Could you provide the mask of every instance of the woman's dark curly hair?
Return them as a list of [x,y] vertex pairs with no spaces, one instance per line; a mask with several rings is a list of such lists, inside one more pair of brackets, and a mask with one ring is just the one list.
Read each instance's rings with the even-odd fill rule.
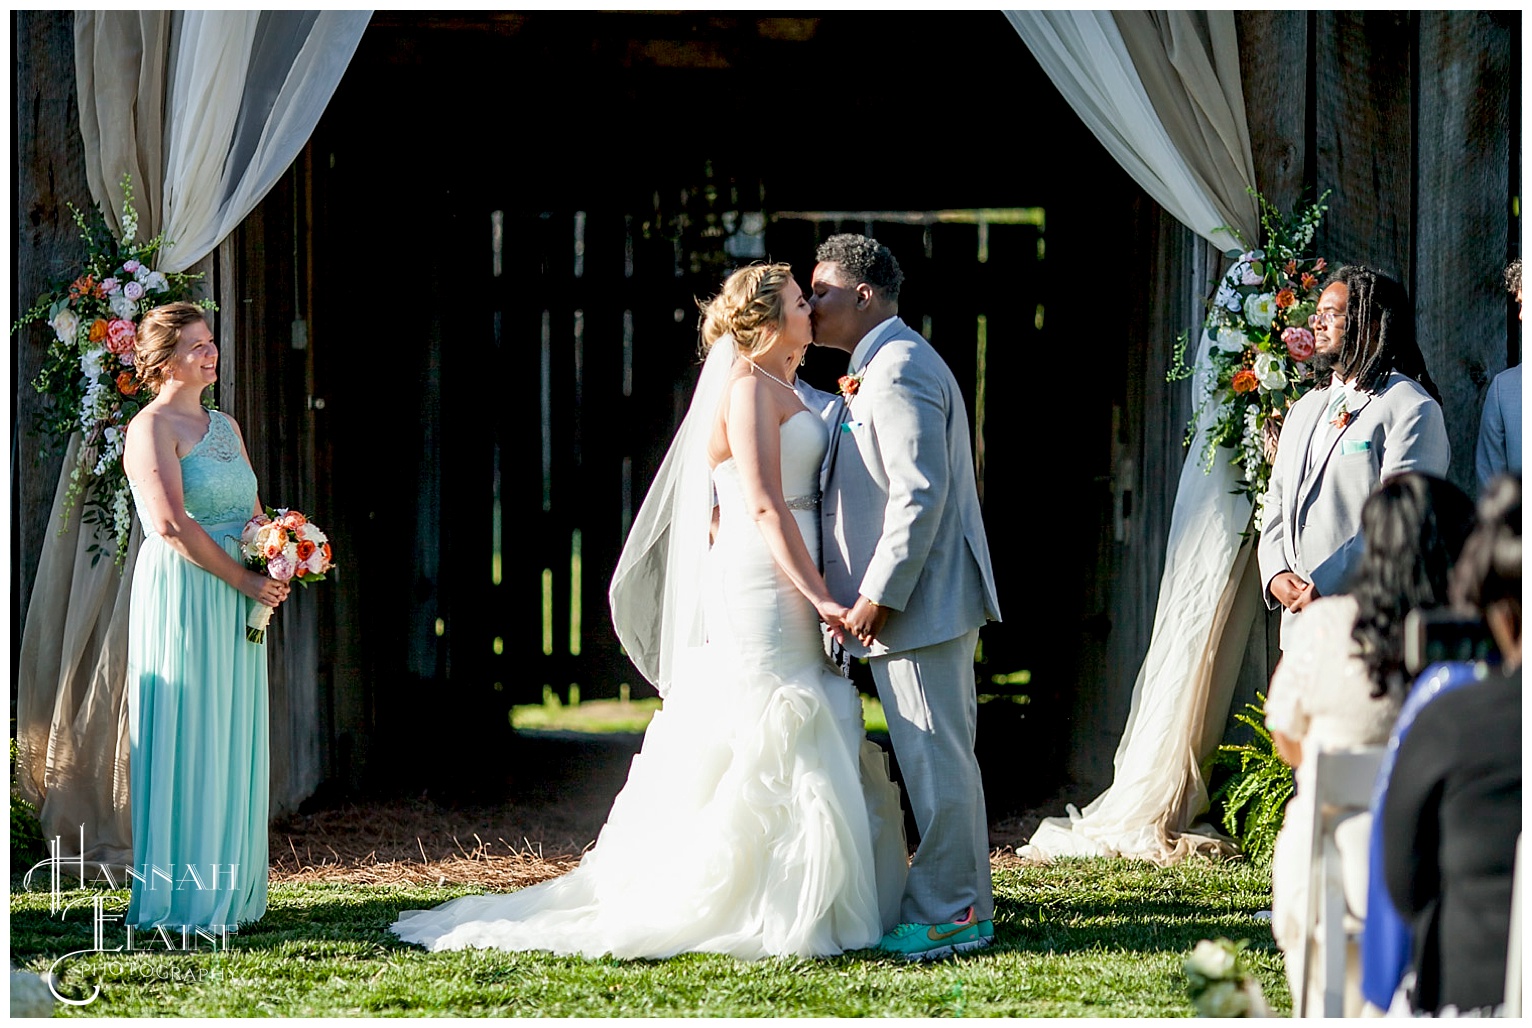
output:
[[1381,697],[1392,691],[1403,692],[1407,679],[1404,658],[1403,622],[1410,610],[1426,610],[1447,605],[1449,573],[1475,524],[1474,506],[1465,493],[1447,480],[1409,471],[1386,479],[1366,501],[1360,518],[1364,550],[1350,589],[1359,609],[1352,633],[1373,685],[1372,696]]
[[1479,500],[1477,524],[1464,546],[1460,557],[1450,577],[1449,596],[1453,606],[1482,615],[1494,604],[1505,604],[1520,635],[1522,558],[1521,549],[1521,485],[1519,479],[1502,474],[1488,484]]
[[1441,394],[1428,373],[1416,336],[1413,304],[1403,285],[1373,268],[1361,264],[1338,267],[1326,284],[1341,283],[1347,285],[1346,320],[1336,365],[1355,379],[1358,386],[1370,392],[1377,392],[1383,385],[1390,371],[1395,371],[1418,382],[1439,403]]

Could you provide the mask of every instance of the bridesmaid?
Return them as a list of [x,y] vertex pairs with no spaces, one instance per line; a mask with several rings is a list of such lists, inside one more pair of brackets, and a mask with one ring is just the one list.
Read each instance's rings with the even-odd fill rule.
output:
[[128,672],[132,833],[135,872],[127,921],[131,926],[233,928],[260,918],[266,907],[269,781],[267,671],[265,646],[247,642],[244,625],[251,600],[274,607],[287,598],[289,587],[243,567],[237,548],[242,527],[259,508],[256,479],[234,419],[203,407],[200,396],[217,379],[218,351],[201,307],[175,302],[150,311],[140,324],[133,361],[139,381],[156,395],[128,425],[123,460],[145,536],[135,567],[129,616]]

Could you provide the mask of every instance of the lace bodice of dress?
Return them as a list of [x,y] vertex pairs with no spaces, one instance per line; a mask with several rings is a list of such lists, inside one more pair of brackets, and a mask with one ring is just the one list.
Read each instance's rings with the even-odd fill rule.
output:
[[[180,460],[185,508],[194,521],[205,526],[247,520],[253,512],[257,493],[256,475],[244,459],[239,438],[229,419],[218,411],[209,411],[209,425],[204,437]],[[141,522],[147,530],[152,521],[147,517],[135,483],[131,483]]]
[[[790,416],[780,427],[780,457],[782,489],[789,508],[799,510],[818,510],[820,471],[827,445],[827,430],[818,415],[806,410]],[[714,468],[714,480],[721,509],[727,510],[743,499],[735,460],[731,456]]]

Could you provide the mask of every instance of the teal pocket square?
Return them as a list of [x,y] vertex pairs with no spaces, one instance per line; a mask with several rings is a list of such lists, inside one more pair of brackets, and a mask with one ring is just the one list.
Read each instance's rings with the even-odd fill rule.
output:
[[1355,453],[1368,451],[1372,448],[1370,440],[1342,440],[1341,447],[1341,453],[1343,456]]

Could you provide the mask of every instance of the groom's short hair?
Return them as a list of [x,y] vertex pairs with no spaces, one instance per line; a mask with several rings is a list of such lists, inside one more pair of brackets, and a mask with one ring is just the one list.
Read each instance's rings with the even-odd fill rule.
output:
[[904,276],[897,261],[889,249],[872,238],[857,234],[835,234],[825,240],[816,250],[816,260],[821,263],[833,263],[839,266],[854,283],[866,283],[875,289],[885,301],[896,304]]

